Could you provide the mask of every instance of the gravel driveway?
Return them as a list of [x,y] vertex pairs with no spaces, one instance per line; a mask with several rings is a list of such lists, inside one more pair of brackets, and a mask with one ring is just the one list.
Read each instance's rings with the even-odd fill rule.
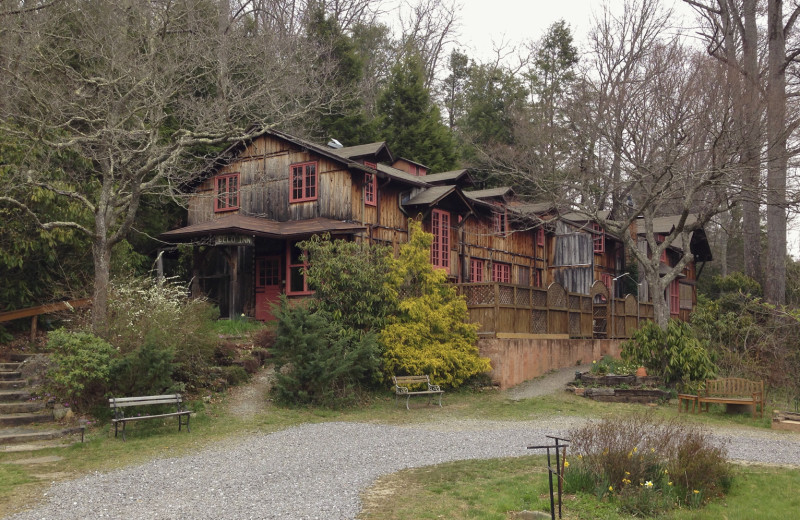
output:
[[[15,520],[108,518],[143,519],[292,519],[355,519],[361,508],[359,495],[370,487],[378,477],[404,469],[458,460],[531,455],[528,445],[546,443],[545,435],[560,435],[587,420],[579,417],[559,417],[554,419],[520,422],[482,421],[444,421],[420,425],[395,426],[338,422],[302,425],[272,434],[256,434],[241,443],[224,442],[194,455],[155,460],[142,465],[103,474],[96,473],[74,480],[54,484],[46,494],[45,501],[36,509],[10,517]],[[800,435],[752,429],[724,429],[716,436],[727,443],[730,459],[743,461],[800,465]],[[562,380],[575,373],[573,367],[509,390],[511,399],[527,398],[563,388]]]

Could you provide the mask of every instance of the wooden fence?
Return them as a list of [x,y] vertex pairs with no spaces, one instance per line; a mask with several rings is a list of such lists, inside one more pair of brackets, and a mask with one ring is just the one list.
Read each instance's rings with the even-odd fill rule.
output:
[[567,292],[558,282],[546,288],[522,286],[495,282],[458,284],[459,292],[465,296],[471,322],[480,324],[479,333],[482,337],[493,336],[499,333],[516,333],[558,335],[567,335],[571,338],[629,338],[642,320],[652,320],[653,308],[651,303],[639,303],[633,295],[628,295],[623,298],[610,299],[608,290],[602,282],[598,281],[592,286],[590,295]]

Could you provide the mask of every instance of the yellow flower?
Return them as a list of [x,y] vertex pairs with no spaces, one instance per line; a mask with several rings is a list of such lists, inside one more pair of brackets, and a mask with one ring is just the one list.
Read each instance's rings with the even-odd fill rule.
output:
[[581,461],[583,457],[583,455],[581,454],[579,454],[578,457]]
[[637,453],[638,452],[638,448],[636,447],[633,448],[633,453]]
[[608,489],[608,490],[613,492],[613,486],[609,486]]
[[654,453],[655,452],[654,448],[652,448],[650,449],[651,453]]
[[632,456],[632,452],[629,452],[628,454],[628,458],[631,458]]
[[666,468],[664,471],[664,474],[668,474],[668,470]]
[[594,361],[591,363],[596,364],[597,363],[596,360],[592,360]]
[[653,485],[652,481],[646,481],[644,485],[646,486],[644,487],[653,487]]
[[626,471],[625,470],[625,475],[630,475],[630,472]]
[[564,468],[570,467],[568,466],[570,465],[568,461],[565,460],[564,463]]
[[699,494],[700,492],[700,491],[695,489],[694,491],[693,489],[693,493],[695,494]]
[[668,483],[668,486],[672,486],[673,484],[672,480],[671,482],[670,480]]

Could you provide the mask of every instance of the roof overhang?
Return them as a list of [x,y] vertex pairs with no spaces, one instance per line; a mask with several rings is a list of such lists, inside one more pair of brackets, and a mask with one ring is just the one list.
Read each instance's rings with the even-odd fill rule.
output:
[[202,237],[225,235],[242,235],[280,239],[289,239],[305,237],[316,234],[329,233],[333,235],[343,235],[352,234],[365,230],[363,225],[324,218],[318,218],[296,221],[280,222],[272,220],[235,214],[214,220],[196,224],[169,231],[158,236],[163,240],[178,242],[187,241]]

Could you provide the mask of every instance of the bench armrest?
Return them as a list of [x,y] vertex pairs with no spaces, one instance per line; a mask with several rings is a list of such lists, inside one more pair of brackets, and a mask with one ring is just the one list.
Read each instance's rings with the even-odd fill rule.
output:
[[428,384],[428,390],[430,391],[434,391],[441,392],[440,386],[438,385]]
[[399,394],[405,394],[409,392],[409,391],[408,387],[404,387],[402,386],[396,385],[396,393]]

